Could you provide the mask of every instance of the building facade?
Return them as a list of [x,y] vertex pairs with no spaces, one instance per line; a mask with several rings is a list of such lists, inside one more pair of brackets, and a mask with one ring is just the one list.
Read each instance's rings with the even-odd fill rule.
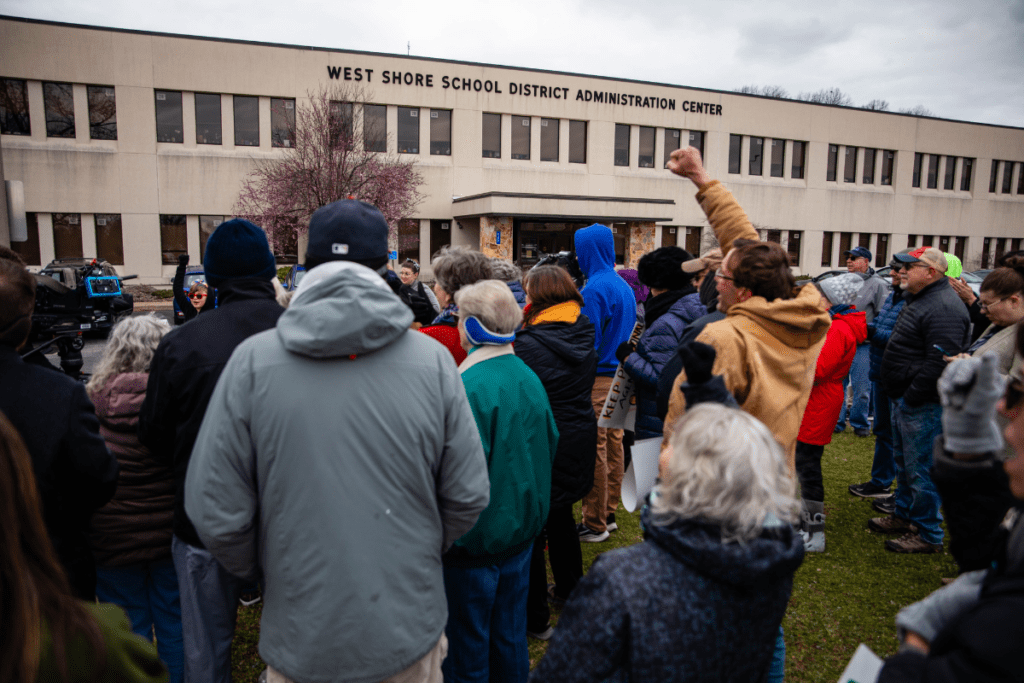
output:
[[[5,178],[23,183],[29,240],[12,244],[34,266],[62,257],[101,256],[146,284],[168,283],[180,252],[201,260],[206,238],[235,208],[242,182],[257,161],[290,154],[289,126],[312,92],[333,84],[347,89],[359,103],[348,109],[360,145],[413,160],[423,179],[423,201],[399,228],[399,259],[410,256],[424,263],[443,244],[464,244],[529,267],[541,254],[571,248],[573,231],[596,221],[615,231],[617,259],[630,266],[653,247],[675,244],[699,253],[712,239],[691,185],[664,168],[671,151],[687,144],[700,148],[710,174],[728,185],[766,239],[779,241],[790,252],[796,274],[844,267],[843,250],[867,245],[880,266],[903,247],[933,244],[959,256],[969,268],[988,267],[1000,253],[1020,248],[1024,230],[1024,129],[929,118],[618,79],[392,55],[244,42],[0,18],[0,147]],[[302,241],[283,250],[302,254]]]

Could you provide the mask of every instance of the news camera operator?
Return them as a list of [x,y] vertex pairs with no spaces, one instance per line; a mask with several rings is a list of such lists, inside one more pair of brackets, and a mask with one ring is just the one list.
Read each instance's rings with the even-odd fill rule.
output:
[[41,500],[46,528],[76,597],[94,601],[96,572],[88,537],[89,521],[94,511],[109,501],[115,492],[119,470],[117,460],[109,452],[99,432],[99,423],[83,384],[59,372],[23,362],[18,350],[24,346],[31,332],[36,282],[16,253],[0,246],[0,409],[22,436],[30,454]]

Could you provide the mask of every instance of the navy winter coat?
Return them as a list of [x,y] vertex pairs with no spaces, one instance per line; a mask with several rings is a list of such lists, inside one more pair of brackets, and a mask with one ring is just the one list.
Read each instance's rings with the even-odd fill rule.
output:
[[594,347],[594,327],[585,315],[580,315],[575,323],[559,322],[542,323],[525,327],[516,334],[515,353],[540,379],[546,390],[559,434],[558,445],[553,465],[551,488],[551,505],[559,507],[568,506],[583,498],[592,488],[596,455],[597,421],[592,405],[591,394],[596,375],[597,356]]
[[692,322],[706,314],[706,310],[699,300],[699,294],[695,292],[683,296],[665,313],[656,319],[641,337],[635,350],[625,360],[624,367],[633,379],[636,389],[636,400],[637,410],[635,432],[636,440],[662,436],[663,422],[658,413],[657,404],[658,381],[666,364],[675,354],[686,327]]
[[650,508],[645,508],[641,520],[648,536],[646,542],[601,554],[574,590],[563,611],[547,653],[531,676],[530,682],[653,681],[668,683],[676,681],[741,682],[763,681],[792,589],[793,576],[804,556],[802,540],[788,524],[774,527],[747,543],[722,543],[718,527],[683,519],[664,526],[652,523]]
[[894,289],[888,296],[882,308],[872,322],[868,323],[869,353],[869,380],[878,382],[883,356],[897,318],[904,305],[903,292],[899,289]]

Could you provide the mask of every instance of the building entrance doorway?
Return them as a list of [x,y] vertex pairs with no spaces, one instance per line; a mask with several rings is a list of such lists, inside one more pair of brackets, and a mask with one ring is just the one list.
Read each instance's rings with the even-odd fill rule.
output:
[[528,269],[537,263],[544,255],[573,250],[573,236],[576,231],[591,224],[583,222],[548,222],[541,219],[518,219],[513,222],[514,232],[513,254],[521,269]]

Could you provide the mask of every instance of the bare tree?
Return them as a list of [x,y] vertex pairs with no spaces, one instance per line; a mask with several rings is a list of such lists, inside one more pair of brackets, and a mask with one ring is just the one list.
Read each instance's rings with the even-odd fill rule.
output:
[[888,111],[890,107],[889,102],[883,99],[874,99],[862,106],[863,109],[877,111]]
[[743,94],[749,94],[781,99],[789,99],[788,91],[784,87],[777,85],[762,86],[752,85],[744,85],[734,91]]
[[423,197],[418,190],[423,178],[412,163],[386,152],[388,136],[375,124],[356,127],[355,118],[372,99],[372,93],[357,87],[331,85],[307,93],[308,103],[297,103],[293,129],[288,136],[293,145],[281,157],[259,160],[243,183],[234,213],[263,227],[276,250],[281,246],[289,246],[308,229],[309,218],[317,208],[341,199],[354,198],[369,202],[381,210],[389,225],[389,249],[397,250],[399,221],[410,216]]
[[798,100],[823,104],[843,106],[853,106],[852,98],[837,87],[832,87],[823,89],[810,93],[800,93],[797,97]]
[[934,116],[933,112],[919,103],[918,105],[908,108],[902,108],[898,110],[901,113],[919,116]]

